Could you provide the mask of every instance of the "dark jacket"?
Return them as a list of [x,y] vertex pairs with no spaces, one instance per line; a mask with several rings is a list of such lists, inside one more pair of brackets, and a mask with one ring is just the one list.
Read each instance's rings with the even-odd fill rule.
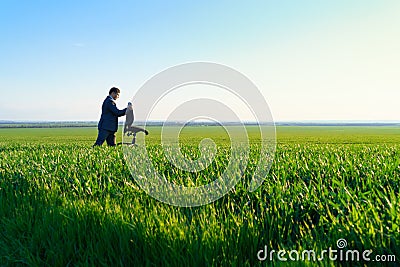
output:
[[111,96],[107,96],[107,97],[104,101],[102,107],[102,112],[100,120],[98,124],[98,129],[101,130],[101,129],[116,132],[118,128],[118,117],[126,115],[125,114],[127,109],[119,110],[116,106],[116,104],[114,100],[113,100]]

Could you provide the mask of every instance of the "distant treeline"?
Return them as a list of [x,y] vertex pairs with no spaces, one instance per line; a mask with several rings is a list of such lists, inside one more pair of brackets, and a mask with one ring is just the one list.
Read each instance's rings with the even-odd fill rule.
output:
[[[46,122],[20,122],[4,121],[0,121],[0,128],[52,128],[75,127],[97,127],[98,122],[94,121],[84,121]],[[275,126],[365,126],[385,126],[400,127],[400,122],[275,122]],[[137,125],[156,126],[181,126],[183,122],[172,122],[152,121],[147,123],[141,122],[134,123]],[[187,123],[183,123],[187,126],[221,126],[221,123],[211,122],[191,122]],[[223,122],[222,124],[226,126],[243,125],[238,122]],[[254,122],[244,122],[245,126],[258,125],[258,124]],[[262,125],[271,125],[271,123],[262,123]],[[123,125],[123,122],[119,122],[119,125]]]
[[400,127],[400,123],[382,122],[345,122],[341,123],[319,122],[278,122],[274,124],[277,126],[391,126]]
[[73,127],[95,127],[97,126],[97,122],[22,122],[24,123],[18,122],[8,122],[6,123],[0,123],[0,128],[52,128]]

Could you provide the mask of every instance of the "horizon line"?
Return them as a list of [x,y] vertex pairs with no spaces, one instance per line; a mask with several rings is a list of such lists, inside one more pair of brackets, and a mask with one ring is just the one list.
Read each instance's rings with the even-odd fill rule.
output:
[[[275,123],[359,123],[400,123],[400,120],[310,120],[279,120],[273,122]],[[0,120],[0,123],[91,123],[98,122],[98,120]],[[250,121],[243,120],[245,121],[221,121],[228,123],[259,123],[259,122],[248,120]],[[150,120],[146,122],[155,123],[162,123],[166,121],[162,120]],[[195,121],[194,123],[214,123],[207,121]],[[180,122],[185,122],[177,120],[178,121],[167,121],[173,123]],[[144,121],[138,121],[136,122],[144,123]],[[262,123],[270,123],[268,122],[260,122]],[[120,124],[123,120],[119,122]]]

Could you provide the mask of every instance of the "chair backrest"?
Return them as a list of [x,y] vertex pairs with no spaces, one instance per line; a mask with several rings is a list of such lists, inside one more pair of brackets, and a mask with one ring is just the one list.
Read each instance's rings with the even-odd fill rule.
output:
[[127,109],[126,112],[126,119],[124,125],[124,133],[130,128],[134,121],[134,115],[133,110]]

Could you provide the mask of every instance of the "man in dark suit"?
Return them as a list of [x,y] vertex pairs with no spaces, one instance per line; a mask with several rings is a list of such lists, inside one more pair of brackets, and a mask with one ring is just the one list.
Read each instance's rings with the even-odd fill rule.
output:
[[120,91],[117,87],[112,87],[109,91],[109,95],[104,101],[102,105],[102,112],[100,120],[98,124],[98,136],[96,141],[93,146],[100,146],[106,141],[109,146],[116,146],[116,140],[115,133],[118,129],[118,117],[125,116],[127,108],[120,110],[116,107],[116,101],[119,97]]

